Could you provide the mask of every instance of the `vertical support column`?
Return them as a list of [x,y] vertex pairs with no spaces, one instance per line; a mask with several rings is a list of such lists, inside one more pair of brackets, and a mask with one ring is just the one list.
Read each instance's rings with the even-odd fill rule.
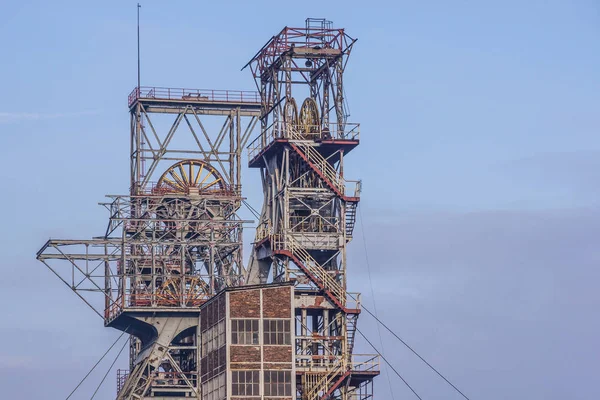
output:
[[331,81],[330,80],[330,72],[328,67],[322,74],[323,78],[323,86],[322,109],[321,113],[322,121],[322,130],[329,130],[329,94]]
[[135,139],[137,127],[137,110],[139,106],[137,104],[134,112],[130,112],[130,194],[135,194],[136,171],[135,166]]
[[[281,104],[279,103],[281,99],[280,86],[281,86],[279,81],[278,70],[273,69],[273,73],[272,78],[273,80],[272,84],[273,98],[272,106],[273,105],[272,115],[273,123],[277,124],[280,120],[280,114]],[[277,138],[282,136],[282,132],[278,131],[280,127],[276,126],[272,126],[275,130]]]
[[[330,319],[329,310],[327,309],[323,309],[323,337],[327,338],[331,336],[330,323]],[[328,339],[324,339],[323,341],[324,349],[324,353],[328,355],[331,349],[330,346],[330,342]]]
[[126,229],[122,229],[122,240],[121,244],[122,248],[120,260],[120,271],[117,272],[119,277],[119,292],[120,300],[119,298],[121,308],[124,309],[126,304],[129,299],[126,299],[127,293],[127,283],[126,279],[127,275],[127,257],[126,255],[127,251],[126,246],[130,246],[127,243]]
[[[318,319],[319,315],[313,314],[311,319],[312,321],[311,331],[313,335],[318,335],[320,334],[319,330]],[[311,341],[312,349],[311,353],[314,355],[319,354],[318,343],[319,342]]]
[[268,115],[270,99],[268,95],[267,88],[267,81],[262,76],[260,85],[261,107],[261,119],[260,117],[261,124],[261,128],[260,132],[261,136],[261,146],[262,148],[266,147],[267,142],[266,139],[266,132],[268,125],[268,120],[267,115]]
[[336,85],[336,90],[335,107],[337,119],[338,127],[338,137],[345,138],[344,129],[345,119],[344,110],[343,79],[343,68],[342,59],[338,59],[335,63]]
[[306,337],[307,337],[307,311],[304,307],[301,310],[301,337],[302,335],[301,344],[301,355],[306,356],[308,345]]
[[207,271],[209,275],[210,287],[211,293],[215,293],[217,292],[216,288],[217,286],[215,281],[214,268],[215,255],[214,252],[214,246],[212,243],[214,243],[214,229],[211,229],[211,244],[209,246],[209,265],[206,267],[208,271]]
[[[157,279],[156,266],[156,229],[152,229],[152,234],[151,255],[150,253],[151,259],[151,269],[152,273],[151,288],[152,297],[151,298],[151,303],[153,307],[157,307],[157,298],[156,294],[158,289],[156,283]],[[164,265],[162,273],[164,274]]]
[[236,114],[235,110],[231,110],[229,117],[229,153],[228,157],[229,171],[229,177],[228,179],[232,189],[236,189],[235,172],[236,172],[234,163],[235,139],[235,126],[238,119],[235,118]]
[[[340,177],[342,180],[343,182],[344,174],[344,150],[343,148],[339,150],[340,155],[339,166],[339,173]],[[345,190],[344,193],[345,195]]]
[[342,339],[338,341],[338,345],[336,353],[344,369],[347,364],[349,355],[348,352],[347,341],[347,331],[346,327],[347,315],[343,311],[339,310],[335,315],[337,335],[341,337]]
[[234,179],[235,188],[236,194],[241,192],[241,139],[241,121],[240,108],[238,107],[235,114],[236,136],[235,156],[234,160],[236,167],[236,175]]
[[283,226],[281,227],[281,231],[283,234],[282,240],[286,243],[288,239],[287,236],[290,232],[291,227],[290,224],[290,211],[289,207],[290,195],[289,179],[290,173],[289,169],[290,167],[289,159],[290,151],[289,147],[286,147],[283,156],[281,173],[282,175],[281,179],[283,188],[283,193],[279,195],[284,197],[281,202],[282,206],[282,218]]
[[291,91],[292,89],[292,78],[291,71],[292,61],[290,56],[284,56],[283,65],[284,65],[285,75],[285,89],[286,99],[290,99],[292,95]]
[[141,121],[142,117],[141,108],[142,107],[140,102],[137,102],[136,107],[136,118],[135,141],[135,169],[136,173],[135,175],[135,179],[132,186],[132,190],[134,190],[134,194],[139,194],[141,189],[139,186],[142,179],[141,158],[144,156],[141,152]]
[[[110,264],[108,260],[105,260],[104,264],[104,268],[105,282],[104,281],[105,288],[104,292],[105,298],[105,319],[108,319],[110,316],[111,302],[112,298],[111,289],[111,284],[110,277],[112,274],[110,270]],[[107,245],[105,243],[104,248],[105,254],[109,254]],[[87,257],[88,249],[89,245],[86,243],[86,259]]]

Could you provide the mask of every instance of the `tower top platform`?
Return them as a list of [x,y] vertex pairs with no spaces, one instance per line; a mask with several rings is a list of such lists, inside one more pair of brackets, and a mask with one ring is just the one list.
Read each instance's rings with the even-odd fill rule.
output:
[[[285,27],[276,35],[271,38],[244,67],[250,66],[254,77],[257,78],[277,62],[278,58],[284,54],[288,54],[293,58],[318,59],[333,59],[347,54],[356,40],[345,33],[344,28],[333,28],[331,21],[307,19],[305,28]],[[294,66],[293,70],[309,72],[313,70],[310,65],[305,66]]]
[[178,109],[188,105],[205,107],[217,109],[223,109],[240,108],[243,112],[251,114],[257,114],[260,112],[261,104],[260,94],[256,91],[220,90],[206,89],[172,88],[143,86],[134,88],[128,97],[128,105],[131,110],[139,101],[145,105],[155,106],[160,107],[165,109],[172,108]]

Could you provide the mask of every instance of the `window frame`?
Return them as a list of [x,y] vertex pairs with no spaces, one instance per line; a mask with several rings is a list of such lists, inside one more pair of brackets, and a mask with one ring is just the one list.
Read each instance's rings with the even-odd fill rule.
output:
[[291,321],[288,319],[263,319],[263,344],[270,346],[291,346],[292,342],[291,329]]
[[[231,370],[231,387],[232,392],[231,396],[260,397],[260,370]],[[243,381],[239,379],[243,376]],[[247,393],[249,388],[251,393]]]
[[265,397],[292,397],[292,370],[263,370],[263,392]]
[[231,345],[235,345],[256,346],[260,345],[260,328],[259,319],[252,319],[246,318],[244,319],[231,319]]

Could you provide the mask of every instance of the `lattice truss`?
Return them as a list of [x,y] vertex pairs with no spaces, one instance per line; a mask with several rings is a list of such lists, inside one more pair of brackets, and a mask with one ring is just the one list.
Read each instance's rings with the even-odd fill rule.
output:
[[[257,120],[258,112],[216,102],[164,99],[136,89],[137,95],[131,105],[131,190],[129,195],[110,195],[107,202],[101,203],[109,212],[109,222],[104,236],[88,240],[49,240],[38,253],[38,258],[67,285],[109,323],[125,308],[148,307],[197,307],[223,287],[242,285],[245,272],[242,257],[242,226],[244,221],[236,214],[241,204],[240,155]],[[90,293],[104,293],[104,302],[90,297]]]

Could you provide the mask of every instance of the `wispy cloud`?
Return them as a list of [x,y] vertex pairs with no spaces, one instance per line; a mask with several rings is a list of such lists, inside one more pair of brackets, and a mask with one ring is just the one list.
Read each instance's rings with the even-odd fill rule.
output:
[[65,113],[35,113],[21,112],[0,112],[0,123],[10,123],[24,121],[33,121],[53,119],[66,118],[78,117],[83,116],[96,115],[100,113],[100,110],[87,110],[89,111],[84,111]]

